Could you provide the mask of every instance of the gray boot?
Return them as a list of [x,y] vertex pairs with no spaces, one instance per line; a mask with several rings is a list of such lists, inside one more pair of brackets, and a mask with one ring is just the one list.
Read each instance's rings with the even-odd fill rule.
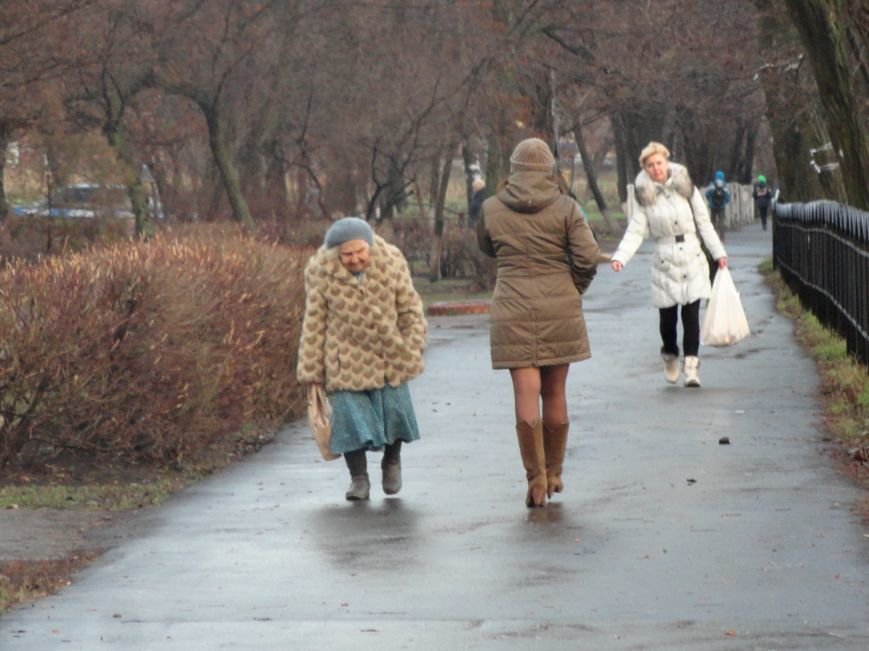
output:
[[351,476],[351,483],[345,495],[346,500],[351,501],[364,501],[369,499],[370,491],[370,483],[368,475],[363,475]]
[[367,471],[367,458],[365,449],[352,451],[344,454],[345,461],[350,472],[351,478],[351,482],[350,486],[345,494],[345,498],[349,501],[363,501],[369,499],[370,489],[370,483]]
[[402,482],[400,458],[401,440],[386,446],[381,464],[382,472],[382,486],[383,490],[386,495],[393,495],[398,493],[402,486]]

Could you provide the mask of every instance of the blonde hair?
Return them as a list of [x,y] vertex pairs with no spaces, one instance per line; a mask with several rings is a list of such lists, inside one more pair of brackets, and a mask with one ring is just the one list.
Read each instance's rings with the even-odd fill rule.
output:
[[654,141],[650,141],[646,147],[641,152],[639,158],[640,167],[643,167],[646,159],[652,155],[657,154],[661,154],[665,159],[669,160],[670,152],[662,143]]

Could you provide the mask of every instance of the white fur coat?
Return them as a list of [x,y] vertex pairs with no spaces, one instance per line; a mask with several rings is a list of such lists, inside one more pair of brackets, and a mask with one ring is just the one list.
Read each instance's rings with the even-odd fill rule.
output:
[[[653,182],[643,170],[635,180],[635,203],[631,217],[622,239],[612,259],[627,264],[647,237],[657,240],[652,263],[652,302],[657,308],[685,305],[711,295],[708,265],[700,243],[700,237],[715,260],[726,256],[726,252],[710,220],[706,204],[697,188],[693,184],[685,166],[670,162],[670,178],[664,183]],[[684,235],[684,242],[675,242],[675,235]]]

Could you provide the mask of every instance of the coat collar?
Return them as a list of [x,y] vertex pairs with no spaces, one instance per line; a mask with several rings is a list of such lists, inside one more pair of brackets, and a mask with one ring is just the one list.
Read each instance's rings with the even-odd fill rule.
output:
[[347,270],[341,262],[336,248],[327,248],[322,244],[315,255],[317,265],[330,277],[345,283],[358,284],[364,282],[380,282],[385,272],[385,267],[388,263],[387,242],[375,233],[373,243],[370,249],[369,265],[361,276],[357,277]]
[[686,167],[680,164],[671,162],[669,166],[670,172],[669,178],[663,184],[652,181],[645,171],[641,170],[635,181],[635,196],[638,203],[645,208],[655,203],[658,193],[673,190],[687,199],[691,198],[693,191],[693,185]]

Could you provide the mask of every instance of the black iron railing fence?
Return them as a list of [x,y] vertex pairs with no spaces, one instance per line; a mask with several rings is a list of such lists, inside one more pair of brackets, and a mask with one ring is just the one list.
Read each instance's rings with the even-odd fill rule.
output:
[[806,204],[775,204],[773,208],[773,262],[784,280],[805,306],[826,326],[840,334],[847,342],[847,350],[864,364],[869,365],[869,213],[831,201],[819,201]]

